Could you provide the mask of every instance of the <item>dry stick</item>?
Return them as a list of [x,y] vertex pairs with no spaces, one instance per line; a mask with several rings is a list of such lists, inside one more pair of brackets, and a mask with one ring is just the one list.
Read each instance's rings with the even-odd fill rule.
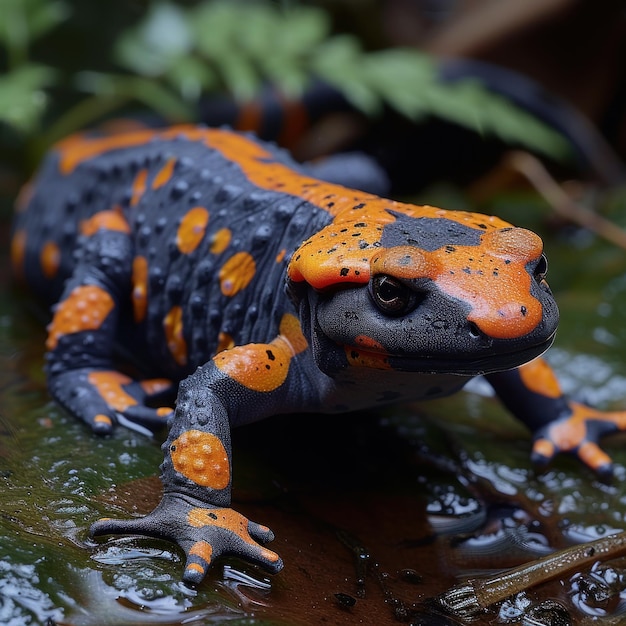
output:
[[590,542],[581,544],[559,551],[526,564],[508,570],[490,578],[469,580],[465,583],[452,587],[437,598],[437,602],[448,612],[459,618],[471,619],[491,605],[536,585],[590,566],[600,560],[619,557],[626,554],[626,532],[621,532]]
[[557,214],[586,228],[622,249],[626,249],[626,231],[605,218],[575,202],[571,199],[549,173],[543,164],[531,154],[523,152],[513,152],[506,157],[507,165],[524,176],[552,207]]

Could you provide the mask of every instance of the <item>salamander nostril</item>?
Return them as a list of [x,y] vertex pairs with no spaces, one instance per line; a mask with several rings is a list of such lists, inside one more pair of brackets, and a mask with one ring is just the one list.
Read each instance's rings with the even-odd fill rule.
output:
[[469,322],[469,334],[472,339],[477,339],[479,338],[483,335],[477,325],[473,322]]

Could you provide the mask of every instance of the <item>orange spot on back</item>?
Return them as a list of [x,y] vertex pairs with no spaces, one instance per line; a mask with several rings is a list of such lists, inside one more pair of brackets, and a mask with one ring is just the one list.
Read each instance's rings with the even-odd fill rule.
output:
[[132,270],[132,297],[134,319],[136,323],[142,322],[145,318],[147,308],[148,286],[148,266],[147,259],[142,256],[137,256],[133,259]]
[[189,210],[183,217],[179,226],[176,237],[176,244],[182,254],[189,254],[194,251],[203,239],[209,220],[209,213],[206,208],[198,206]]
[[233,296],[248,286],[254,276],[256,269],[256,264],[253,257],[249,253],[241,251],[235,254],[227,260],[220,270],[219,275],[220,286],[222,293],[226,296]]
[[129,377],[116,371],[94,371],[89,373],[88,380],[96,389],[105,402],[116,411],[123,412],[129,407],[137,405],[137,400],[123,389],[123,385],[127,385],[133,381]]
[[210,247],[210,252],[214,254],[220,254],[225,251],[229,244],[231,240],[232,236],[230,229],[226,228],[222,228],[213,235],[212,241]]
[[89,236],[93,236],[98,230],[102,229],[126,233],[130,233],[130,228],[126,220],[123,215],[121,207],[115,206],[113,209],[99,212],[93,215],[88,219],[81,221],[79,228],[82,235]]
[[56,275],[60,264],[61,254],[60,250],[57,244],[52,241],[47,241],[41,249],[40,257],[40,261],[43,274],[46,278],[51,279]]
[[183,335],[183,312],[181,307],[177,305],[173,307],[165,317],[163,323],[168,348],[174,359],[179,365],[184,366],[187,362],[187,349],[186,342]]
[[170,456],[175,470],[196,484],[213,489],[223,489],[229,485],[231,476],[228,455],[220,439],[213,434],[198,430],[189,430],[182,433],[170,446]]
[[156,175],[153,181],[151,186],[153,190],[158,189],[166,184],[172,177],[177,159],[175,157],[171,157],[164,165],[159,171]]
[[147,188],[148,169],[141,169],[136,176],[132,186],[130,204],[130,206],[134,206],[138,204],[141,199]]
[[83,285],[75,288],[66,299],[58,304],[52,321],[48,328],[48,338],[46,344],[47,350],[55,350],[60,336],[87,330],[98,330],[114,306],[114,301],[110,294],[100,287],[93,285]]
[[539,358],[517,368],[524,386],[532,392],[551,398],[558,398],[563,394],[557,378],[554,372],[544,359]]

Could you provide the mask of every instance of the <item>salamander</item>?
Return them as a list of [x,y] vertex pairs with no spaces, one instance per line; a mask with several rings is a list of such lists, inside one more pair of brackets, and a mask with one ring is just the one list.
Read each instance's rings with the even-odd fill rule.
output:
[[[18,200],[10,248],[14,275],[53,307],[46,342],[46,374],[50,392],[59,404],[104,436],[120,424],[149,432],[168,426],[160,472],[165,491],[156,509],[141,519],[94,521],[90,535],[139,534],[171,540],[185,551],[184,582],[198,583],[221,554],[237,555],[277,573],[283,565],[279,555],[264,546],[274,537],[271,530],[231,509],[231,428],[282,413],[338,413],[448,395],[483,374],[509,409],[530,428],[534,437],[533,458],[540,466],[562,451],[573,453],[599,473],[611,472],[611,460],[596,443],[602,435],[626,428],[626,412],[603,413],[568,400],[541,354],[552,344],[558,322],[558,309],[545,279],[546,267],[542,241],[536,234],[492,216],[398,202],[317,178],[277,147],[234,131],[187,125],[159,130],[147,129],[111,135],[82,133],[56,144]],[[134,378],[117,367],[121,353],[141,375]],[[175,408],[159,406],[158,398],[177,388]]]

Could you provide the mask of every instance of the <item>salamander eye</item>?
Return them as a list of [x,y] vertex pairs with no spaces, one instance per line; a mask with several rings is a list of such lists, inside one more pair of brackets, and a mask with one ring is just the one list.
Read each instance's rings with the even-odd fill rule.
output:
[[414,308],[417,300],[415,292],[401,282],[394,278],[385,274],[381,274],[373,277],[370,285],[370,289],[373,300],[377,307],[385,314],[395,316],[399,316],[407,313]]
[[535,280],[540,283],[545,279],[548,269],[548,264],[546,256],[543,253],[539,259],[538,258],[537,264],[533,272]]

